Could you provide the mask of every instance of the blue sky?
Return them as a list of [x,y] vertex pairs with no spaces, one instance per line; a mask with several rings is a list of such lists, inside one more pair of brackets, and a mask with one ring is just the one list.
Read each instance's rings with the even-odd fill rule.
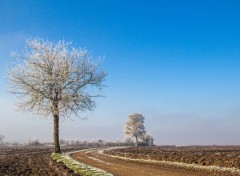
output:
[[174,144],[178,145],[201,144],[239,144],[240,131],[239,127],[240,117],[240,28],[239,20],[240,16],[240,1],[222,1],[218,0],[198,1],[185,0],[181,1],[168,0],[150,1],[64,1],[31,0],[21,1],[1,0],[0,5],[0,97],[1,112],[0,123],[0,134],[6,135],[6,141],[26,141],[32,138],[38,138],[43,141],[52,141],[52,119],[38,119],[29,114],[14,111],[13,105],[17,98],[7,93],[7,82],[5,78],[7,70],[14,59],[9,56],[11,51],[21,52],[25,46],[25,40],[31,37],[38,37],[54,41],[63,39],[71,42],[78,47],[85,47],[95,56],[105,56],[103,67],[108,73],[106,83],[108,87],[101,92],[107,97],[102,99],[97,99],[97,109],[82,116],[89,116],[87,121],[76,119],[72,121],[66,121],[61,124],[61,138],[88,140],[99,138],[110,140],[123,139],[123,128],[129,114],[139,112],[145,116],[145,124],[147,131],[153,135],[157,144]]

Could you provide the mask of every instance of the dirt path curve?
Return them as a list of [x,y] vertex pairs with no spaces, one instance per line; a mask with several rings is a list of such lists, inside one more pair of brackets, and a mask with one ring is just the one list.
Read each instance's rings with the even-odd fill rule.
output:
[[130,161],[123,160],[109,157],[101,154],[100,149],[95,149],[95,150],[79,152],[74,153],[71,155],[73,158],[78,160],[82,162],[98,168],[100,168],[108,172],[113,174],[115,176],[200,176],[200,174],[187,172],[173,169],[169,169],[163,168],[162,167],[158,165],[142,163]]

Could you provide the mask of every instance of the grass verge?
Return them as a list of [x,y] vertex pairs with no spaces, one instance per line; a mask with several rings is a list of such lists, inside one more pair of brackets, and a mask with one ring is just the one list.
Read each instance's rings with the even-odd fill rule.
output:
[[51,156],[52,159],[58,161],[56,162],[61,162],[65,165],[71,170],[72,170],[77,174],[84,176],[113,176],[112,174],[108,173],[105,171],[91,166],[77,161],[66,155],[62,154],[53,153]]

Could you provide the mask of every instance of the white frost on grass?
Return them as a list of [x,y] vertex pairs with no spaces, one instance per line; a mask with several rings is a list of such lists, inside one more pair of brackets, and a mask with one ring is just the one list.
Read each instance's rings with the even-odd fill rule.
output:
[[92,175],[97,176],[113,176],[112,174],[108,173],[105,171],[98,168],[93,167],[84,163],[82,163],[73,159],[69,156],[68,155],[52,153],[51,157],[58,162],[61,162],[65,164],[68,168],[72,170],[76,173],[84,176],[88,176]]
[[223,173],[228,172],[228,173],[240,175],[240,169],[232,167],[232,168],[225,167],[213,166],[203,166],[195,164],[191,164],[178,162],[166,161],[153,160],[147,159],[133,159],[133,158],[117,156],[103,153],[104,150],[99,150],[98,153],[109,157],[121,159],[131,161],[135,161],[139,162],[148,163],[161,164],[167,166],[174,166],[180,168],[191,169],[205,171],[207,170],[211,172],[221,172]]

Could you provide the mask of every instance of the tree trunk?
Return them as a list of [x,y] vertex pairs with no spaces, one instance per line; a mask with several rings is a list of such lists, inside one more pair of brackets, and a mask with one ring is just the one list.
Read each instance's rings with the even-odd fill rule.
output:
[[54,149],[55,153],[61,153],[59,141],[59,116],[58,114],[54,114],[54,135],[53,133],[54,137]]
[[139,144],[138,140],[138,136],[137,135],[135,136],[136,140],[136,146],[140,145]]

